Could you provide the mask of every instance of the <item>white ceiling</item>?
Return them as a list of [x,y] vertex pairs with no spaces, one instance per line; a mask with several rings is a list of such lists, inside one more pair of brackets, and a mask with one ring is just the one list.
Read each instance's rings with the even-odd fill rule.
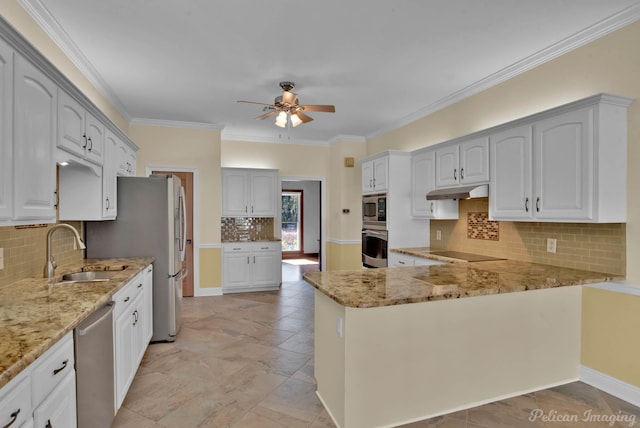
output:
[[[19,0],[126,119],[134,123],[192,123],[222,129],[222,138],[309,143],[328,142],[336,138],[370,138],[402,125],[495,84],[640,18],[640,0],[631,0],[253,0]],[[263,113],[261,106],[235,102],[243,100],[271,103],[281,92],[279,81],[294,81],[301,104],[335,104],[336,113],[309,113],[316,120],[287,131],[276,127],[272,117],[261,122],[254,119]]]

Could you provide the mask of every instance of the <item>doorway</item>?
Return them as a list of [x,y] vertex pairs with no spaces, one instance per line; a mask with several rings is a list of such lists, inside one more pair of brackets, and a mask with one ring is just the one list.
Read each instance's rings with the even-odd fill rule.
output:
[[301,262],[305,259],[315,262],[322,266],[322,258],[324,243],[323,233],[324,229],[324,215],[323,208],[324,192],[322,179],[297,177],[281,177],[281,206],[279,223],[283,247],[282,255],[283,261],[290,262],[298,258]]
[[187,275],[183,279],[183,297],[194,297],[194,271],[193,228],[194,198],[193,200],[194,190],[194,176],[193,172],[183,171],[178,171],[167,169],[157,168],[153,168],[150,173],[153,174],[172,174],[177,176],[181,181],[185,191],[185,204],[187,228],[185,254],[183,265],[188,271]]

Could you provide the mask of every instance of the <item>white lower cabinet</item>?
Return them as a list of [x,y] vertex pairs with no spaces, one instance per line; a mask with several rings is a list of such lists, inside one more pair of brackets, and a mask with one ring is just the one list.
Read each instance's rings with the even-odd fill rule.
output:
[[281,281],[281,241],[273,242],[231,243],[223,243],[223,282],[222,287],[224,293],[277,289]]
[[0,390],[0,426],[5,427],[12,426],[26,428],[30,427],[73,428],[77,427],[76,410],[76,394],[74,360],[73,333],[69,333],[24,370]]
[[152,282],[149,277],[153,274],[149,266],[115,294],[113,299],[115,303],[114,316],[115,387],[116,401],[116,408],[120,408],[132,382],[152,335],[152,314],[150,309],[152,298]]

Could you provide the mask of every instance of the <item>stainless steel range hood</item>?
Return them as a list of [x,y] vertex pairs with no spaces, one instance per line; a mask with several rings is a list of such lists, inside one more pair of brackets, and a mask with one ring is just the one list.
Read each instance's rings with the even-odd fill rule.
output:
[[482,185],[476,185],[442,189],[433,190],[426,195],[426,200],[464,199],[484,197],[488,197],[488,187],[487,183]]

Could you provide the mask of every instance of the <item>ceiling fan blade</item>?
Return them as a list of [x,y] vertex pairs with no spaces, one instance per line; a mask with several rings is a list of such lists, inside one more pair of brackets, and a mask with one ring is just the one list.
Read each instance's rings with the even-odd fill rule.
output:
[[292,92],[288,91],[283,91],[282,99],[282,103],[293,105],[295,105],[297,101],[298,95]]
[[279,112],[276,110],[272,110],[258,117],[256,117],[256,120],[262,120],[267,118]]
[[295,113],[302,122],[305,123],[309,122],[313,120],[313,118],[303,113],[303,112],[299,110]]
[[335,112],[335,106],[333,105],[302,105],[301,108],[306,111],[327,112]]
[[260,105],[276,107],[272,104],[257,102],[249,101],[239,100],[236,102],[241,103],[247,103]]

